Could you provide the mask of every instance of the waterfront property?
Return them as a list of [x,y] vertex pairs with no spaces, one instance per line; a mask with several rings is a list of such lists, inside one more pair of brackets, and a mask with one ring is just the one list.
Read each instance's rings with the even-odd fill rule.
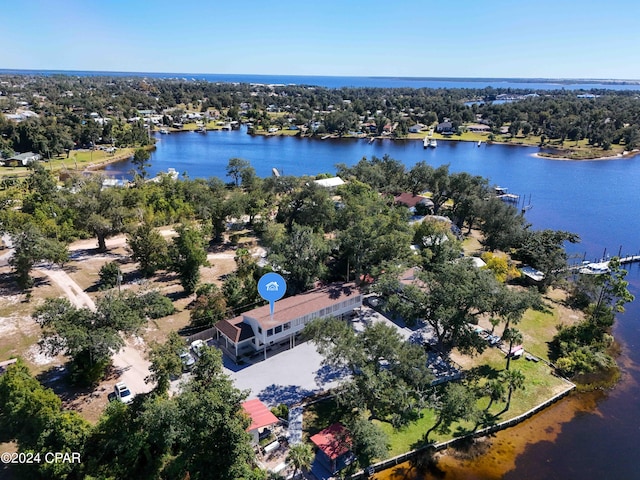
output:
[[412,213],[415,213],[417,205],[419,205],[423,208],[428,211],[433,211],[434,203],[430,198],[420,195],[414,195],[408,192],[404,192],[399,194],[394,197],[394,202],[397,204],[401,204],[405,205],[409,208]]
[[335,423],[316,434],[310,437],[310,441],[318,448],[316,456],[316,462],[326,469],[333,475],[334,475],[351,463],[354,459],[351,449],[351,440],[350,435],[346,428],[340,423]]
[[17,154],[3,161],[4,166],[12,167],[15,166],[26,166],[33,162],[42,159],[41,155],[31,152],[25,152],[27,153]]
[[229,320],[221,320],[215,325],[217,337],[226,353],[236,360],[243,355],[252,355],[262,350],[266,356],[267,350],[284,343],[288,342],[290,347],[295,346],[295,338],[311,320],[328,316],[341,317],[348,315],[355,309],[362,306],[362,293],[353,283],[335,283],[278,301],[272,316],[269,304],[244,313],[240,316]]

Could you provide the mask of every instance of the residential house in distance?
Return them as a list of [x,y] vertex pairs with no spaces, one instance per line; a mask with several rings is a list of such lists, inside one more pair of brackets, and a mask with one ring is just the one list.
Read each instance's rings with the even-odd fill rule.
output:
[[416,207],[419,205],[423,206],[425,210],[432,211],[434,206],[433,201],[429,198],[424,196],[418,195],[414,195],[410,193],[405,192],[395,196],[394,199],[395,204],[402,204],[407,206],[412,213],[416,213]]
[[487,132],[487,133],[491,131],[491,127],[488,125],[480,123],[474,123],[466,126],[467,130],[473,132]]
[[449,121],[446,121],[439,123],[436,128],[436,132],[443,134],[450,134],[454,133],[453,128],[453,124]]
[[31,152],[25,152],[27,153],[17,154],[5,160],[4,161],[4,166],[10,167],[21,166],[26,166],[31,163],[39,160],[42,158],[41,155]]
[[264,351],[265,357],[269,348],[282,344],[295,347],[295,338],[312,319],[331,316],[340,318],[351,313],[355,309],[362,306],[362,292],[352,283],[335,283],[312,290],[299,295],[288,297],[276,302],[273,316],[271,316],[269,305],[256,308],[230,320],[221,320],[215,326],[217,337],[222,348],[236,362],[241,355],[253,355]]
[[6,119],[18,123],[26,120],[29,118],[35,117],[38,118],[39,116],[38,114],[30,110],[24,109],[19,109],[13,114],[8,113],[4,115]]

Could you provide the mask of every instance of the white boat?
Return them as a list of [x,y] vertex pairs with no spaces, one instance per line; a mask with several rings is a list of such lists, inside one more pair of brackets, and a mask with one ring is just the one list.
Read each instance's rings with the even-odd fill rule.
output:
[[607,261],[602,262],[586,263],[583,267],[579,269],[579,273],[584,274],[596,275],[605,274],[609,272],[609,262]]
[[423,141],[423,148],[427,148],[429,145],[429,137],[425,137]]
[[159,130],[159,133],[162,134],[169,134],[169,131],[167,129],[163,128]]
[[431,139],[429,143],[429,147],[434,148],[436,148],[437,147],[437,143],[436,139]]
[[477,146],[478,147],[480,147],[482,143],[482,141],[478,141]]

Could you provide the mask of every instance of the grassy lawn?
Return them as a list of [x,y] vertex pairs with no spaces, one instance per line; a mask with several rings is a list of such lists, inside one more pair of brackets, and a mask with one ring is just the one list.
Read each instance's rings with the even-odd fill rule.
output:
[[[163,127],[172,132],[189,131],[196,131],[201,125],[201,123],[187,123],[183,125],[183,129],[178,129],[171,127]],[[205,126],[206,130],[221,130],[223,126],[218,124],[217,121],[211,121],[207,122]]]
[[[553,375],[550,367],[542,361],[538,362],[528,361],[523,357],[512,360],[510,369],[521,371],[525,377],[525,389],[513,392],[510,407],[507,412],[501,413],[505,406],[505,401],[494,402],[489,413],[497,416],[494,421],[498,423],[520,415],[567,389],[568,385],[565,381]],[[544,311],[528,310],[517,327],[523,334],[525,350],[540,358],[548,359],[548,343],[556,333],[557,323],[574,323],[578,317],[577,313],[563,306],[562,301],[563,294],[559,291],[551,291],[546,299],[554,307]],[[464,369],[469,383],[480,387],[490,379],[495,378],[506,368],[506,360],[504,352],[496,348],[488,348],[481,354],[473,357],[461,354],[454,350],[450,357]],[[436,422],[436,412],[431,409],[426,409],[421,412],[421,418],[405,427],[395,430],[390,423],[373,420],[388,435],[390,443],[388,458],[414,449],[422,444],[424,435]],[[338,410],[334,399],[312,405],[305,410],[304,429],[307,435],[311,435],[335,422],[340,421],[345,412]],[[465,422],[453,424],[449,434],[430,433],[430,441],[441,442],[469,432],[475,426]],[[477,403],[479,410],[483,410],[489,405],[489,398],[485,396],[478,399]],[[491,329],[489,321],[481,321],[481,326]],[[496,332],[501,332],[501,325]]]
[[282,136],[295,136],[299,134],[300,134],[300,130],[296,130],[280,129],[276,132],[272,133],[270,133],[266,130],[262,129],[262,127],[261,127],[254,129],[254,134],[259,135]]
[[[133,155],[135,148],[120,148],[114,153],[108,153],[102,150],[72,150],[69,155],[69,158],[65,155],[54,157],[43,165],[54,173],[63,170],[84,170],[86,167],[103,164],[126,159]],[[0,169],[0,177],[9,176],[26,177],[30,172],[27,167],[4,167]]]
[[[526,388],[513,393],[509,410],[495,419],[496,424],[524,413],[567,388],[567,383],[551,374],[550,368],[542,362],[534,363],[523,358],[511,362],[511,369],[520,370],[525,376]],[[431,409],[424,409],[420,419],[400,429],[394,429],[390,423],[373,420],[389,437],[390,447],[387,457],[392,457],[422,446],[424,435],[436,422],[436,412]],[[334,400],[330,399],[307,407],[304,414],[304,431],[307,438],[330,425],[343,419],[347,412],[339,408]],[[504,354],[493,347],[477,358],[478,366],[483,365],[482,371],[489,378],[498,375],[505,367]],[[438,434],[433,431],[430,435],[430,441],[445,441],[470,432],[474,426],[468,422],[460,422],[452,425],[450,434]],[[505,402],[495,402],[490,411],[495,416],[505,408]],[[477,401],[479,409],[485,409],[489,403],[489,397],[482,397]],[[480,379],[479,384],[482,385],[486,379]]]
[[[625,149],[624,145],[616,145],[612,144],[610,149],[605,151],[600,147],[595,147],[588,144],[588,140],[584,139],[577,141],[566,141],[562,143],[557,139],[546,139],[545,147],[558,150],[553,153],[543,153],[539,155],[552,158],[585,159],[590,159],[616,156],[622,153]],[[518,135],[514,137],[508,134],[503,135],[497,134],[493,136],[493,143],[500,143],[512,145],[531,146],[539,147],[542,137],[534,135]],[[437,140],[462,141],[473,142],[489,142],[489,133],[467,131],[460,134],[448,135],[444,135],[434,132],[431,136]],[[407,135],[407,139],[421,140],[429,134],[426,132],[412,133]]]
[[466,256],[474,256],[482,253],[483,249],[482,244],[481,244],[477,234],[472,233],[471,235],[465,237],[462,243],[462,247],[464,252]]

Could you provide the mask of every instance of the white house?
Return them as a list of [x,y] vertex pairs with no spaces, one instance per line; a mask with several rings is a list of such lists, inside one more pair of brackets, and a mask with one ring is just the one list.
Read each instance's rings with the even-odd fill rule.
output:
[[31,163],[42,159],[41,155],[31,152],[25,152],[27,153],[17,154],[5,160],[4,165],[7,166],[26,166]]
[[321,287],[302,294],[282,299],[275,303],[274,316],[270,315],[270,306],[266,305],[244,313],[233,319],[219,321],[215,326],[218,338],[226,353],[236,359],[242,355],[250,355],[264,351],[274,346],[288,343],[292,348],[295,344],[295,338],[311,320],[328,316],[341,317],[362,306],[362,293],[353,283],[337,283]]

